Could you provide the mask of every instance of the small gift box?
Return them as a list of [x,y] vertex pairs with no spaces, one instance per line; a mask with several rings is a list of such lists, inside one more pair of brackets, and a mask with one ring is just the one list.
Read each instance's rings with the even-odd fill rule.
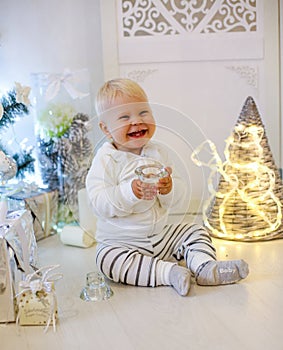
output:
[[0,224],[0,322],[13,322],[16,320],[17,306],[15,303],[15,296],[17,292],[17,286],[19,282],[25,274],[31,273],[32,267],[36,265],[37,261],[37,246],[33,230],[32,219],[30,212],[26,210],[17,211],[7,215],[3,215],[4,208],[1,213],[2,221]]
[[0,322],[14,322],[16,318],[17,306],[14,299],[15,293],[15,274],[16,270],[14,258],[10,256],[10,252],[6,240],[2,237],[0,237]]
[[52,271],[59,266],[55,265],[50,267],[44,267],[29,275],[22,281],[19,283],[18,304],[18,308],[19,310],[16,322],[23,326],[26,325],[37,325],[46,326],[46,330],[52,324],[55,332],[58,316],[57,301],[54,284],[55,280],[62,277],[59,273],[50,275],[51,270]]
[[32,189],[22,188],[24,189],[10,195],[8,193],[8,199],[9,197],[11,207],[14,209],[24,208],[29,210],[32,214],[33,222],[34,233],[37,241],[41,239],[45,238],[57,232],[58,206],[58,190],[49,190],[37,188]]

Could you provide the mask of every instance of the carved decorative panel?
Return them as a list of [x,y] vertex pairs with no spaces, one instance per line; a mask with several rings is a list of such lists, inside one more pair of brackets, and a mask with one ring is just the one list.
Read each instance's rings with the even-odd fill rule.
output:
[[118,5],[121,6],[122,20],[122,27],[121,29],[123,37],[149,36],[164,35],[175,35],[187,33],[210,33],[255,32],[257,29],[257,0],[162,0],[121,0]]
[[188,61],[194,61],[262,59],[264,54],[263,35],[262,36],[263,25],[263,1],[255,0],[116,0],[117,7],[119,58],[119,63],[140,63]]

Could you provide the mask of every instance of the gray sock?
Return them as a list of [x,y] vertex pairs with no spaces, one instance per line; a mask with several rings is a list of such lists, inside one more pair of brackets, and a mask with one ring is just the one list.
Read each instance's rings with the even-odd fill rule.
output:
[[186,268],[176,265],[174,265],[171,269],[169,275],[169,280],[171,284],[178,293],[178,294],[182,296],[186,296],[187,295],[190,288],[190,279],[191,275],[190,271]]
[[202,285],[217,285],[230,284],[235,283],[244,278],[248,275],[249,271],[248,264],[243,260],[232,260],[228,261],[210,261],[201,265],[198,269],[196,275],[196,280],[197,284]]

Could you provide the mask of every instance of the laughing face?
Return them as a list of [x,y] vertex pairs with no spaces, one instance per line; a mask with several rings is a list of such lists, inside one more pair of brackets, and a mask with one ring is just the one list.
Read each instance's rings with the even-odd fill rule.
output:
[[100,123],[101,130],[104,132],[118,150],[140,154],[145,145],[153,135],[155,131],[155,123],[150,106],[147,101],[137,101],[136,99],[130,98],[125,99],[117,98],[105,115]]

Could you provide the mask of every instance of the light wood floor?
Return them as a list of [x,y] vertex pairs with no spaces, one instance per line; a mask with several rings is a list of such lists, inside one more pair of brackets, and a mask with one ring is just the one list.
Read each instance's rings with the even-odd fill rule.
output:
[[181,298],[171,287],[145,288],[111,284],[114,294],[111,299],[97,303],[85,302],[79,299],[80,292],[85,283],[85,274],[94,269],[94,247],[86,249],[62,245],[57,235],[39,242],[39,251],[40,265],[60,264],[64,277],[56,285],[59,308],[59,320],[55,334],[51,327],[45,335],[41,327],[20,327],[17,335],[15,324],[0,325],[0,349],[42,350],[46,349],[53,350],[69,349],[120,350],[171,350],[175,349],[182,350],[231,350],[235,349],[246,350],[283,350],[283,240],[257,243],[239,243],[213,239],[220,259],[234,259],[243,258],[250,264],[250,275],[246,280],[234,285],[215,287],[202,287],[193,283],[189,295]]

